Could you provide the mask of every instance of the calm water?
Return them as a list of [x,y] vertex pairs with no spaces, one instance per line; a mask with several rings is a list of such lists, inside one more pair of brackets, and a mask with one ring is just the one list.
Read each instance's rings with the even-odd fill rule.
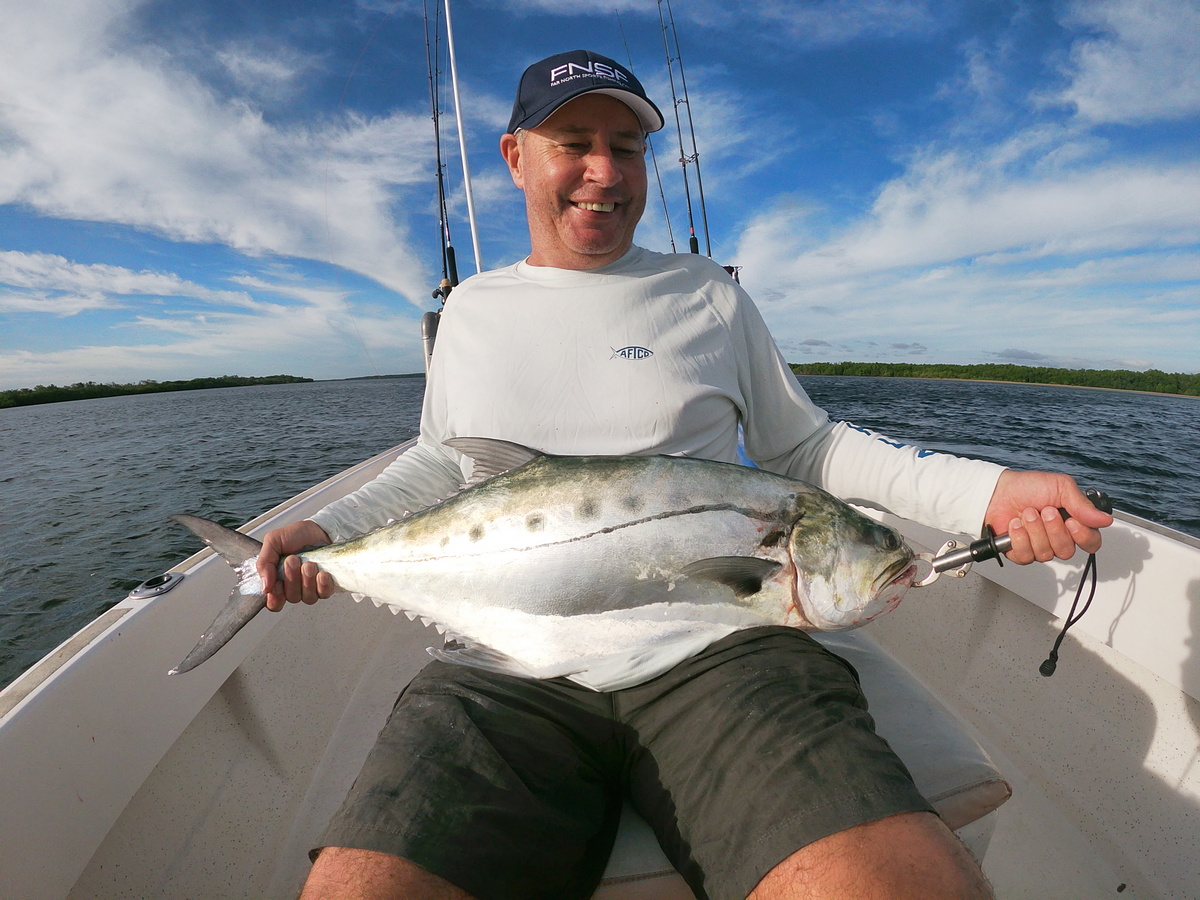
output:
[[416,434],[425,380],[416,378],[249,387],[101,399],[0,410],[0,685],[5,684],[141,582],[198,550],[196,540],[167,519],[173,513],[192,512],[234,527],[337,472]]
[[[10,680],[137,585],[196,551],[196,541],[166,518],[174,512],[193,512],[236,526],[320,480],[416,434],[424,381],[418,378],[271,386],[114,398],[0,411],[0,686]],[[1200,537],[1200,480],[1195,471],[1200,434],[1200,400],[1064,388],[868,378],[806,377],[801,380],[815,400],[837,416],[923,446],[1022,467],[1059,469],[1110,493],[1121,508]]]

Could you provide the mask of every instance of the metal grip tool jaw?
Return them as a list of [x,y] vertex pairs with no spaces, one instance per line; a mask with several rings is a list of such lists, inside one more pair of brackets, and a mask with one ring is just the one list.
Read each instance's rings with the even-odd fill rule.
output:
[[[1011,538],[1007,535],[995,535],[990,526],[985,526],[985,535],[965,546],[957,540],[949,540],[935,553],[921,553],[916,556],[930,565],[930,573],[922,579],[913,583],[913,587],[922,587],[933,583],[944,573],[960,578],[969,572],[973,563],[994,559],[1002,566],[1002,555],[1011,549]],[[1111,498],[1103,492],[1093,488],[1086,488],[1084,494],[1094,506],[1104,512],[1111,514],[1113,509]],[[1062,508],[1058,509],[1064,520],[1070,518],[1069,512]]]

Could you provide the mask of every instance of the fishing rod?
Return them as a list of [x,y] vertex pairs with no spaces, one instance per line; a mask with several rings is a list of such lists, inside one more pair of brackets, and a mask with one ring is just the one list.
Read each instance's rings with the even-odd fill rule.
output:
[[[427,67],[430,84],[430,99],[434,126],[436,174],[440,241],[442,245],[443,272],[440,285],[433,293],[433,297],[440,300],[443,307],[452,290],[459,282],[454,249],[450,237],[448,206],[445,187],[445,169],[441,151],[440,54],[440,28],[438,22],[438,3],[434,0],[434,16],[432,46],[431,50],[428,4],[423,1],[423,11],[425,24]],[[459,89],[449,0],[445,0],[446,41],[448,53],[468,217],[477,274],[483,270],[476,220]],[[423,314],[421,326],[426,372],[430,365],[441,313],[440,309]]]
[[[698,201],[700,208],[706,255],[711,258],[711,245],[704,199],[699,157],[681,53],[670,0],[658,0],[657,4],[666,58],[680,150],[680,161],[683,169],[685,197],[687,207],[689,230],[689,244],[691,253],[699,253],[699,244],[696,232],[691,199],[690,180],[688,176],[688,164],[693,165],[696,177]],[[685,108],[691,147],[690,155],[685,149],[682,123],[679,110],[682,104]],[[678,65],[682,98],[676,92],[673,62]],[[668,38],[668,21],[675,52],[673,58]],[[667,15],[662,14],[664,2],[666,3]]]
[[[434,132],[435,164],[435,178],[437,191],[439,241],[441,245],[442,275],[439,285],[432,293],[432,297],[440,301],[439,310],[425,312],[421,320],[421,330],[425,369],[429,371],[442,310],[451,292],[459,283],[455,252],[451,238],[447,197],[445,185],[445,166],[442,155],[440,87],[441,83],[440,8],[437,0],[433,2],[433,23],[431,31],[428,0],[423,0],[423,12],[431,113]],[[466,184],[473,240],[475,233],[469,179]],[[476,244],[477,272],[479,267],[479,252]],[[446,11],[449,15],[449,7],[447,2]],[[464,173],[466,165],[464,152]]]
[[482,272],[483,268],[477,229],[465,134],[465,127],[458,82],[455,48],[450,8],[450,0],[445,0],[445,19],[452,89],[455,106],[455,113],[464,181],[464,188],[470,229],[477,273]]
[[431,115],[433,121],[439,230],[441,240],[442,276],[439,287],[433,292],[433,296],[444,304],[451,291],[459,283],[455,252],[451,238],[445,184],[445,166],[442,155],[440,115],[440,40],[439,7],[435,1],[432,34],[432,41],[428,3],[423,4],[427,66],[430,91]]

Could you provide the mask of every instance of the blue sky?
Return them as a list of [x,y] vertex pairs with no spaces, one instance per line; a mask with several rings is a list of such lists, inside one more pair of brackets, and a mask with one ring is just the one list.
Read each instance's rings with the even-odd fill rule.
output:
[[[1200,366],[1200,7],[1198,0],[766,0],[756,3],[674,0],[715,259],[738,265],[788,359],[1016,363],[1197,372]],[[0,0],[0,387],[283,372],[321,378],[420,371],[419,319],[441,274],[421,0],[187,0]],[[465,128],[485,268],[510,263],[528,251],[522,203],[496,152],[518,74],[528,62],[557,51],[587,46],[631,63],[670,118],[670,95],[656,0],[457,0],[453,9]],[[459,164],[454,104],[447,85],[442,95],[453,235],[462,276],[474,271]],[[676,245],[686,249],[686,220],[673,122],[654,142]],[[662,204],[652,198],[637,241],[653,250],[671,249]]]

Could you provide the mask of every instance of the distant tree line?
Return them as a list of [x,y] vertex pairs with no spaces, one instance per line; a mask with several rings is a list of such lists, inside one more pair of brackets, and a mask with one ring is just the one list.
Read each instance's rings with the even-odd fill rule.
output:
[[314,379],[287,375],[256,377],[230,376],[223,376],[177,381],[163,381],[145,380],[135,384],[126,384],[83,382],[64,387],[53,385],[4,391],[0,392],[0,408],[4,408],[76,400],[137,394],[258,385],[310,382]]
[[1154,369],[1143,371],[1053,368],[1004,364],[953,365],[947,364],[841,362],[792,364],[791,368],[797,375],[831,375],[954,379],[1049,384],[1200,396],[1200,374],[1168,373]]

